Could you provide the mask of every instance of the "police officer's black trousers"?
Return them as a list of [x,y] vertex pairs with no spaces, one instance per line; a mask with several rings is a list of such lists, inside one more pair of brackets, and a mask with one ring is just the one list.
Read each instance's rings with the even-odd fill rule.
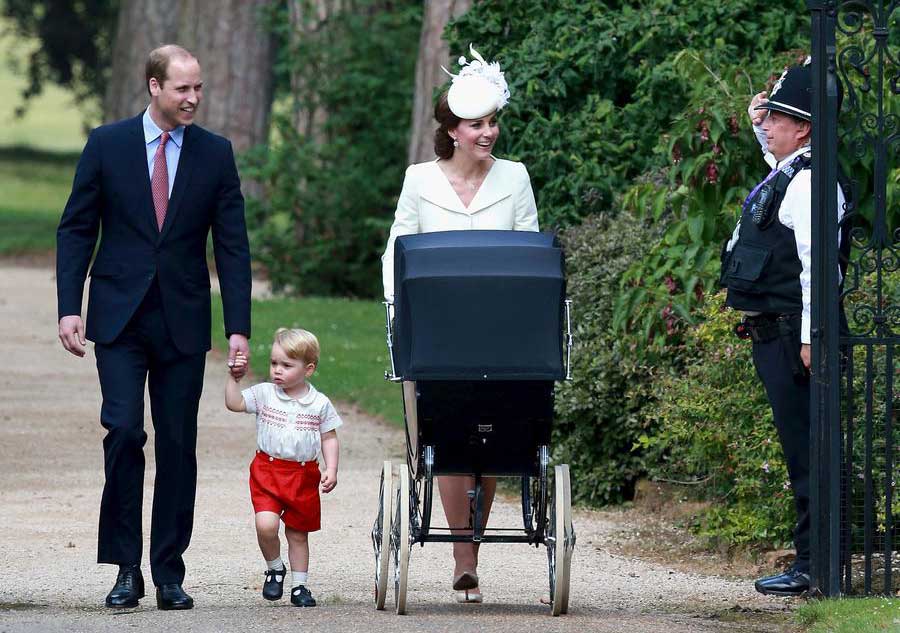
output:
[[142,552],[142,507],[145,463],[143,449],[147,436],[144,430],[144,389],[148,383],[155,438],[155,460],[156,468],[150,541],[150,562],[155,585],[183,582],[185,570],[182,556],[189,544],[192,531],[197,469],[196,456],[197,414],[203,382],[205,354],[183,355],[175,346],[164,320],[157,287],[153,284],[147,296],[119,337],[111,343],[94,345],[102,394],[101,422],[107,433],[104,439],[105,481],[100,511],[98,563],[140,564]]
[[[810,556],[810,514],[809,510],[810,430],[809,422],[810,412],[810,389],[808,376],[794,377],[800,352],[800,341],[798,335],[788,339],[779,337],[767,342],[753,344],[753,358],[757,373],[764,385],[773,414],[787,466],[797,513],[797,522],[794,532],[794,542],[797,554],[794,569],[808,573]],[[788,354],[795,354],[795,359]]]

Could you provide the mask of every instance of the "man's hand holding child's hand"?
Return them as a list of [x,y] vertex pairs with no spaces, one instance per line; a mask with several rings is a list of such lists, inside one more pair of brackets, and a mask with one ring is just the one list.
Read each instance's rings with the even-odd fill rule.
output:
[[246,374],[248,370],[247,363],[247,357],[242,352],[238,351],[235,355],[234,359],[228,362],[230,374],[235,381],[240,381]]
[[321,489],[323,493],[329,493],[337,486],[337,474],[336,470],[326,469],[321,478]]

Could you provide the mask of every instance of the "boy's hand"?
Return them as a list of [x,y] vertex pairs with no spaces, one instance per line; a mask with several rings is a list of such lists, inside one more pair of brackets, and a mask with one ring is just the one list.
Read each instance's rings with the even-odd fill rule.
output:
[[754,110],[758,106],[764,105],[768,102],[766,90],[754,95],[748,108],[748,112],[752,125],[757,127],[761,126],[767,114],[768,114],[767,110]]
[[247,374],[247,357],[242,352],[238,351],[235,355],[234,359],[228,362],[230,374],[234,379],[235,381],[239,381]]
[[337,486],[337,471],[330,469],[326,469],[321,478],[321,488],[323,493],[329,493]]

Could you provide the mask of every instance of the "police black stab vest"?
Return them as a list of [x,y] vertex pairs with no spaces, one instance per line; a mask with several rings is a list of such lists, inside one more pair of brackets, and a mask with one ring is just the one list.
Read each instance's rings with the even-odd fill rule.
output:
[[801,154],[756,192],[753,198],[745,203],[741,216],[738,238],[730,252],[723,250],[720,283],[727,288],[726,304],[738,310],[782,314],[799,314],[802,310],[802,292],[799,278],[803,267],[798,257],[794,231],[778,221],[778,212],[788,185],[798,172],[810,168],[810,157]]

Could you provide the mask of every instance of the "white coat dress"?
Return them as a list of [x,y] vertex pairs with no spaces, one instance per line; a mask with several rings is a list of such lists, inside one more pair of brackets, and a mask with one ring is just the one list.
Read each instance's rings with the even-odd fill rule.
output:
[[394,243],[399,235],[452,230],[512,230],[539,231],[536,203],[527,170],[522,163],[496,158],[470,205],[465,207],[436,160],[412,165],[408,167],[384,254],[382,255],[384,292],[386,300],[393,301]]

